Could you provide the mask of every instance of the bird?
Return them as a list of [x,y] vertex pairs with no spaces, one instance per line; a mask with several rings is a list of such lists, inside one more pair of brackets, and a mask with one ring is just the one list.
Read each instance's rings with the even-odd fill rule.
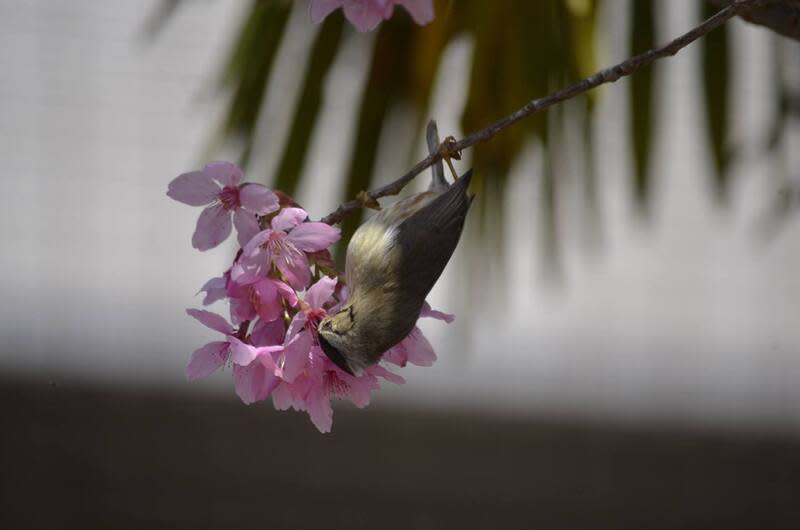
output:
[[[356,230],[346,249],[345,281],[350,295],[338,311],[321,319],[317,329],[318,341],[323,352],[339,368],[352,375],[360,375],[365,368],[377,364],[385,352],[405,338],[413,330],[427,296],[442,273],[457,246],[474,196],[467,191],[472,175],[471,169],[450,184],[445,177],[441,160],[432,165],[432,180],[427,190],[401,200],[379,212]],[[434,155],[440,147],[436,123],[432,119],[428,125],[426,135],[429,152]]]

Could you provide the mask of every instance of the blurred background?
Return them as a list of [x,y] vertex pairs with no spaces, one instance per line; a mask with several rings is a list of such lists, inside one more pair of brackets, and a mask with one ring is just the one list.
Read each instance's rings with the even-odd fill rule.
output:
[[[477,199],[459,249],[430,297],[432,306],[458,315],[454,324],[423,323],[439,358],[433,368],[405,368],[406,386],[381,388],[368,408],[335,407],[333,434],[320,435],[302,412],[275,412],[269,402],[245,407],[233,392],[229,370],[189,386],[183,376],[190,353],[213,336],[183,313],[200,305],[197,289],[228,266],[235,250],[232,242],[200,255],[189,243],[199,210],[170,201],[164,193],[172,177],[219,158],[242,164],[248,178],[291,193],[317,219],[359,192],[392,181],[425,156],[424,124],[435,117],[442,135],[464,136],[539,96],[685,32],[718,7],[699,0],[572,0],[436,1],[436,20],[419,28],[401,7],[373,33],[356,33],[337,11],[318,27],[309,21],[307,0],[105,0],[0,0],[0,150],[2,185],[0,276],[0,524],[5,528],[753,528],[800,528],[800,222],[800,42],[737,19],[668,60],[510,128],[491,141],[466,151],[458,169],[475,167]],[[362,219],[356,214],[343,225],[346,238]],[[427,171],[406,192],[427,187]]]

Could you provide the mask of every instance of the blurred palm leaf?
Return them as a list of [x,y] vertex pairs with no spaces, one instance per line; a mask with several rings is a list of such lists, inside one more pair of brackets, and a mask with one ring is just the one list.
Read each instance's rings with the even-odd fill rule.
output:
[[[340,199],[350,199],[369,187],[380,161],[376,159],[381,136],[393,106],[400,105],[413,110],[417,136],[423,133],[434,80],[444,51],[456,38],[467,37],[474,43],[465,104],[461,121],[464,132],[472,132],[517,109],[526,102],[592,73],[596,68],[597,10],[600,0],[506,0],[489,5],[481,0],[437,0],[435,22],[423,27],[415,25],[402,7],[378,28],[374,39],[361,41],[373,48],[363,96],[355,112],[356,129]],[[307,3],[284,0],[254,0],[248,9],[221,77],[233,95],[220,132],[222,140],[232,139],[243,144],[241,162],[246,166],[254,149],[255,128],[291,9],[307,9]],[[297,190],[322,105],[323,88],[346,35],[354,31],[338,11],[329,16],[316,33],[299,91],[300,95],[288,132],[275,130],[267,133],[287,137],[273,181],[275,187],[291,193]],[[504,131],[492,141],[474,146],[472,154],[480,217],[500,207],[511,165],[531,141],[541,143],[546,158],[556,156],[560,135],[551,133],[547,113],[538,114]],[[710,33],[703,45],[703,74],[710,139],[717,173],[716,188],[720,195],[727,189],[726,168],[728,153],[725,146],[727,121],[728,37],[724,29]],[[634,199],[645,213],[653,191],[648,166],[652,141],[654,96],[652,68],[643,68],[631,78],[631,120],[630,135],[634,160]],[[544,240],[547,254],[555,258],[558,227],[557,200],[563,180],[557,165],[545,161],[541,195],[545,202],[537,213],[549,234]],[[583,131],[586,207],[597,213],[597,191],[591,145],[595,93],[581,99],[583,112],[567,113]],[[631,46],[634,54],[655,46],[655,0],[634,0],[631,4]],[[345,241],[362,219],[360,211],[343,222]],[[163,0],[168,8],[174,9],[175,0]],[[308,23],[308,32],[317,30]],[[706,6],[704,15],[714,10]]]
[[[648,214],[651,188],[651,174],[648,167],[653,128],[652,123],[653,97],[653,68],[643,68],[631,77],[631,136],[634,159],[633,190],[636,203],[642,213]],[[655,44],[655,29],[654,0],[634,0],[631,30],[631,40],[632,54],[638,54],[653,48]]]
[[[728,123],[727,117],[729,73],[729,31],[727,25],[709,34],[701,41],[702,59],[702,67],[704,79],[704,92],[708,127],[713,161],[715,165],[714,181],[718,198],[724,201],[727,197],[728,185],[728,174],[727,169],[729,158],[729,149],[727,143],[727,135]],[[719,8],[711,2],[706,0],[702,14],[706,18],[714,14]]]

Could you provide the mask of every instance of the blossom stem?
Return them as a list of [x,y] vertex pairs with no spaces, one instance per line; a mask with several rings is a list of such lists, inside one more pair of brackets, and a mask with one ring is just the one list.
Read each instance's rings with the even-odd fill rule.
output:
[[[575,97],[604,84],[612,83],[635,72],[640,68],[660,59],[674,55],[682,49],[706,34],[722,25],[733,17],[757,7],[769,4],[772,0],[735,0],[712,16],[690,30],[663,46],[649,50],[598,72],[571,85],[541,98],[532,100],[513,113],[496,121],[484,128],[470,134],[458,141],[449,143],[445,140],[441,145],[439,150],[419,162],[397,180],[365,194],[374,200],[387,196],[396,195],[416,176],[442,158],[449,159],[464,149],[493,138],[496,134],[524,118]],[[354,199],[339,205],[337,209],[320,220],[326,224],[337,224],[353,211],[364,206],[364,200]]]

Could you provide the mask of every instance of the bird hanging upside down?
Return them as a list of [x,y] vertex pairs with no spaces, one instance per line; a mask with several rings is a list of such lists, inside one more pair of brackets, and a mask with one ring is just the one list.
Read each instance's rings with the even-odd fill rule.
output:
[[[445,178],[442,162],[438,161],[432,168],[432,181],[427,191],[408,197],[381,211],[357,229],[347,247],[345,275],[350,295],[345,304],[337,313],[322,320],[318,328],[319,343],[326,355],[343,370],[356,376],[365,368],[379,362],[384,352],[402,340],[412,331],[428,294],[438,279],[457,246],[473,196],[467,192],[471,176],[471,169],[450,185]],[[435,121],[428,124],[427,141],[430,152],[435,153],[440,146]]]

